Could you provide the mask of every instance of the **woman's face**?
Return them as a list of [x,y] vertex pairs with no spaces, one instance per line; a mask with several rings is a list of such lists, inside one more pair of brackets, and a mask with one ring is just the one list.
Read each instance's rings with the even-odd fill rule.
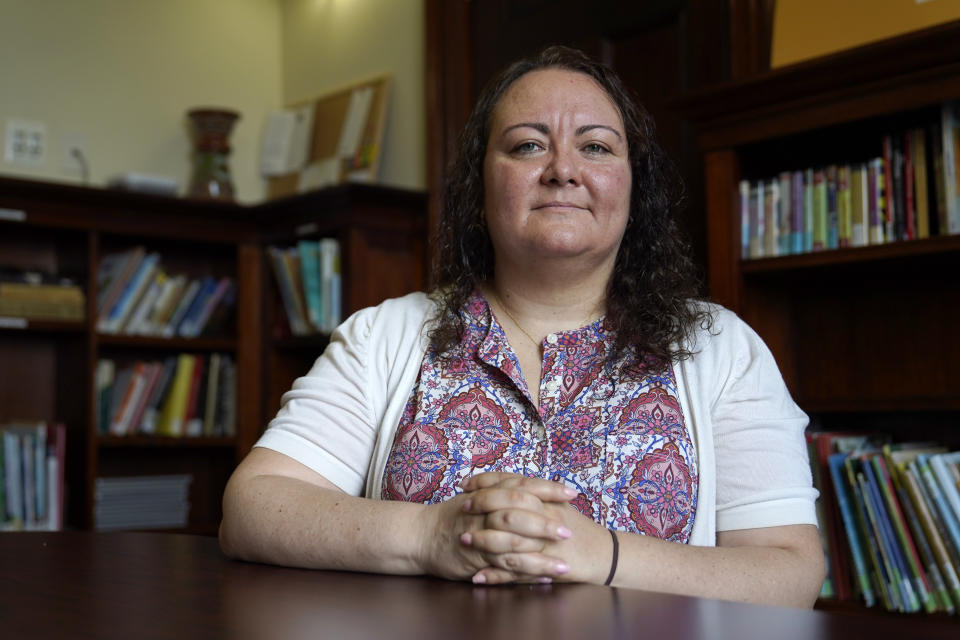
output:
[[528,73],[512,83],[493,111],[490,133],[484,164],[484,210],[498,266],[508,263],[517,268],[545,258],[582,258],[585,265],[612,269],[629,214],[631,176],[625,130],[619,111],[606,92],[588,75],[561,69],[545,69]]

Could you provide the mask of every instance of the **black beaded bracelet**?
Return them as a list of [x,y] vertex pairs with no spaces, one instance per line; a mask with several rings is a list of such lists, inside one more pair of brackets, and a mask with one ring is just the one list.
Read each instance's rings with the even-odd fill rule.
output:
[[613,530],[609,530],[613,543],[613,550],[611,566],[609,574],[603,586],[609,586],[614,578],[618,564],[619,548],[619,543],[618,538]]

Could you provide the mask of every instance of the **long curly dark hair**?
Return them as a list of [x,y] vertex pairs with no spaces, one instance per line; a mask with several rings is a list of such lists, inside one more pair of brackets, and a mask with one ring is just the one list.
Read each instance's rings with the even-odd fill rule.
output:
[[682,180],[655,140],[655,125],[649,114],[634,101],[613,70],[574,49],[554,45],[532,57],[515,62],[485,85],[459,140],[459,151],[447,175],[444,203],[436,238],[437,260],[433,268],[433,279],[441,305],[430,335],[432,348],[443,354],[461,341],[465,327],[459,311],[478,284],[494,276],[494,250],[481,214],[483,207],[483,169],[493,111],[510,86],[523,75],[536,70],[555,68],[582,73],[597,81],[617,106],[625,126],[632,177],[630,214],[606,294],[606,328],[616,335],[612,358],[629,353],[651,371],[661,371],[673,362],[690,356],[688,339],[698,323],[708,329],[713,321],[706,306],[692,303],[699,295],[700,285],[687,243],[681,235],[674,218],[682,200]]

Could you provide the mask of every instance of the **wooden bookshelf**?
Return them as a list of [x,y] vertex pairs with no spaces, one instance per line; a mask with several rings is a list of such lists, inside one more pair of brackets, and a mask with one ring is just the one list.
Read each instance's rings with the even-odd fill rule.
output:
[[[943,102],[960,99],[960,25],[959,21],[683,96],[673,104],[696,126],[702,151],[706,190],[705,216],[708,233],[708,279],[711,298],[737,312],[760,334],[774,354],[794,399],[811,417],[813,427],[827,430],[886,431],[897,441],[933,439],[953,448],[960,446],[960,335],[955,326],[960,310],[960,235],[749,260],[741,259],[740,181],[774,177],[781,171],[840,162],[864,153],[863,144],[880,144],[880,136],[935,111]],[[856,603],[823,604],[858,609]]]
[[[67,427],[67,497],[65,527],[93,528],[94,486],[98,477],[162,474],[191,474],[189,532],[216,534],[223,486],[235,466],[251,447],[276,409],[281,389],[306,370],[325,344],[323,336],[289,349],[270,335],[279,308],[269,268],[264,259],[265,247],[312,234],[337,236],[343,248],[343,282],[345,313],[424,287],[426,195],[365,185],[348,185],[251,206],[195,201],[0,177],[0,266],[44,269],[79,281],[87,298],[86,320],[78,322],[37,321],[6,317],[0,325],[0,422],[23,419],[64,423]],[[121,362],[162,358],[186,352],[201,355],[228,353],[236,363],[236,434],[231,437],[104,436],[98,432],[95,411],[95,374],[98,358],[109,357]],[[236,285],[236,311],[220,334],[195,338],[167,338],[100,334],[96,328],[97,272],[103,255],[137,245],[159,252],[169,272],[232,277]]]

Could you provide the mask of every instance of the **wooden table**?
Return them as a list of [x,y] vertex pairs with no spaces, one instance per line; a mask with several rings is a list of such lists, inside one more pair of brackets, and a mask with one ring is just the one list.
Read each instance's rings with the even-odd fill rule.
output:
[[779,640],[822,638],[960,638],[960,625],[954,619],[801,611],[587,585],[554,585],[483,587],[419,577],[398,577],[289,569],[232,561],[221,555],[216,538],[173,534],[61,532],[63,533],[0,533],[0,638],[193,639],[267,639],[308,638],[402,640],[519,638],[529,640],[636,638],[704,638],[717,639],[772,638]]

